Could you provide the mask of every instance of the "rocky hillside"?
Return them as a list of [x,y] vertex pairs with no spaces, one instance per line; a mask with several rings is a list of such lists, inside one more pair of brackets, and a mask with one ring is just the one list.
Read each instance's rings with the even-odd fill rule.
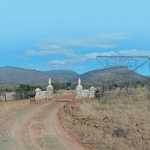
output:
[[103,84],[123,84],[128,82],[132,84],[135,83],[146,83],[149,79],[150,78],[141,75],[135,72],[130,70],[126,67],[115,67],[113,68],[106,69],[100,70],[96,70],[88,72],[82,75],[81,76],[82,82],[86,85],[93,85],[97,86]]
[[[52,78],[54,82],[60,83],[64,83],[71,82],[75,84],[76,84],[78,76],[79,76],[76,72],[71,71],[67,70],[60,70],[42,71],[32,70],[19,68],[11,67],[0,67],[0,86],[8,85],[9,86],[13,86],[21,84],[26,84],[35,85],[46,86],[48,81],[49,76],[50,77]],[[138,82],[146,83],[149,79],[146,77],[138,74],[132,71],[128,70],[128,68],[122,67],[116,67],[118,68],[114,68],[99,70],[90,71],[81,75],[80,76],[82,80],[82,83],[85,85],[91,85],[98,86],[102,84],[103,83],[109,84],[114,83],[120,84],[127,82],[135,83]]]
[[1,86],[6,85],[10,86],[8,85],[14,86],[19,84],[23,84],[38,85],[44,86],[48,84],[48,78],[50,77],[55,81],[59,82],[60,83],[64,83],[68,81],[71,81],[77,79],[78,75],[78,74],[72,71],[60,70],[46,71],[48,72],[42,71],[32,70],[19,68],[11,67],[1,67],[0,70],[0,84]]

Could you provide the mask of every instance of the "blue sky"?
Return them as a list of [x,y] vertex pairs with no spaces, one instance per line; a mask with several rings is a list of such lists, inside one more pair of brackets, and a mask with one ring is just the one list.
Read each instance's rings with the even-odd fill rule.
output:
[[[62,69],[71,69],[81,73],[90,70],[100,68],[100,63],[95,60],[96,55],[112,55],[118,53],[122,55],[150,55],[150,46],[149,42],[150,36],[150,12],[149,8],[150,4],[150,0],[127,0],[123,1],[119,0],[48,0],[12,0],[14,1],[6,0],[4,1],[0,0],[0,66],[14,66],[41,70]],[[141,72],[148,74],[145,67]]]

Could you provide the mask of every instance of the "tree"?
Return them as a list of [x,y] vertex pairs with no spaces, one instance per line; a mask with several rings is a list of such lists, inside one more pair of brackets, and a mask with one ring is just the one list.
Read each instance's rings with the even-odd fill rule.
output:
[[38,88],[42,88],[39,86],[34,86],[22,84],[20,84],[16,89],[16,98],[19,99],[24,99],[29,98],[33,96],[35,96],[35,89]]

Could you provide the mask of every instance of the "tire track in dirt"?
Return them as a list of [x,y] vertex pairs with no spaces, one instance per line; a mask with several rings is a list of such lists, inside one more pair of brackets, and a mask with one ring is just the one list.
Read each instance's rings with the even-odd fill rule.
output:
[[0,119],[0,150],[11,150],[15,149],[16,150],[18,146],[17,147],[17,142],[15,140],[12,136],[11,132],[11,128],[18,118],[23,114],[23,110],[28,110],[28,100],[26,103],[22,102],[15,101],[12,103],[13,102],[9,103],[11,102],[3,103],[1,103],[0,110],[1,108]]
[[[26,134],[27,129],[26,127],[24,128],[24,125],[26,121],[36,113],[48,104],[44,104],[40,105],[30,104],[29,101],[25,102],[17,102],[15,101],[11,103],[4,103],[5,107],[2,107],[1,105],[0,122],[0,150],[26,150],[26,149],[30,150],[30,149],[32,150],[29,138],[28,139]],[[22,129],[24,129],[24,131],[26,132],[23,133]],[[25,141],[29,141],[27,142],[25,144]],[[24,140],[27,139],[29,140]]]
[[63,103],[61,102],[57,102],[53,100],[53,101],[43,104],[40,105],[36,104],[26,104],[22,105],[18,104],[17,103],[15,107],[10,107],[7,111],[1,112],[0,113],[0,150],[71,150],[69,149],[76,150],[84,150],[74,139],[67,134],[61,126],[59,122],[57,114],[59,110],[63,105]]
[[55,102],[53,104],[45,107],[45,109],[32,118],[32,119],[29,123],[29,130],[30,136],[33,141],[32,142],[34,146],[35,148],[36,146],[36,150],[71,150],[69,149],[76,150],[84,150],[76,141],[65,132],[59,123],[58,116],[58,114],[57,116],[59,110],[63,105],[63,103],[59,103]]

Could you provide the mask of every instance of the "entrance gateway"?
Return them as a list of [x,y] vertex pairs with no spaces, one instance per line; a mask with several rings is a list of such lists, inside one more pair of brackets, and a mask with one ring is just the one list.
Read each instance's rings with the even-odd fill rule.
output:
[[[35,100],[37,101],[44,100],[42,99],[48,100],[52,98],[54,93],[54,88],[52,84],[52,80],[53,79],[49,78],[47,89],[46,91],[42,91],[40,88],[36,88],[35,91],[36,95],[35,93]],[[83,87],[81,83],[81,79],[79,78],[78,77],[78,82],[75,93],[76,93],[76,97],[77,99],[80,98],[94,98],[95,96],[95,92],[96,88],[92,86],[88,89],[83,89]]]

